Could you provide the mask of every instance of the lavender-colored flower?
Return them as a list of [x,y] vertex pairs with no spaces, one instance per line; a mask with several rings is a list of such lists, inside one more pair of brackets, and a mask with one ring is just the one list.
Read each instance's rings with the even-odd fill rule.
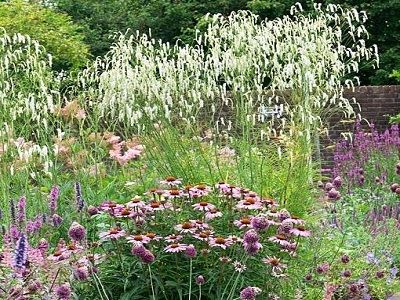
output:
[[325,191],[328,192],[333,188],[334,188],[334,185],[332,183],[328,182],[325,184]]
[[77,222],[73,222],[70,227],[68,233],[70,238],[75,241],[81,241],[85,238],[86,234],[86,231],[84,227],[78,223]]
[[195,246],[191,244],[189,245],[188,245],[185,251],[185,255],[190,258],[192,258],[196,256],[197,255],[197,251],[195,247],[193,247]]
[[51,219],[52,219],[52,223],[54,227],[59,227],[61,224],[63,220],[62,217],[57,214],[54,214]]
[[262,245],[258,242],[252,243],[248,243],[244,242],[243,244],[244,248],[248,255],[249,255],[253,256],[259,252],[262,247]]
[[245,287],[240,293],[240,299],[243,300],[255,300],[256,296],[261,293],[261,289],[260,289],[257,287]]
[[10,228],[9,232],[10,236],[14,241],[18,240],[20,236],[20,232],[17,227],[16,225],[11,225]]
[[74,278],[78,280],[78,281],[82,281],[86,280],[89,276],[89,271],[87,267],[77,267],[73,272]]
[[140,256],[139,256],[143,263],[147,263],[147,264],[151,263],[155,260],[155,256],[154,255],[151,251],[146,249],[146,251]]
[[260,231],[268,228],[270,224],[270,223],[266,217],[253,217],[251,220],[251,226],[256,230]]
[[59,186],[53,186],[50,192],[49,197],[49,204],[50,214],[53,215],[54,215],[57,209],[57,204],[59,196],[60,189]]
[[243,239],[244,243],[250,244],[255,243],[257,243],[259,240],[259,236],[256,230],[250,229],[244,234]]
[[329,190],[327,194],[329,199],[334,200],[336,200],[340,198],[341,196],[339,191],[338,191],[334,188],[333,188]]
[[79,182],[75,182],[74,186],[75,188],[76,203],[78,212],[81,212],[84,206],[84,201],[82,197],[82,195],[81,184]]
[[16,245],[14,261],[14,266],[15,268],[20,269],[24,267],[26,263],[28,254],[28,243],[27,236],[23,233],[22,233],[19,238]]
[[131,250],[131,253],[136,256],[140,256],[144,254],[146,250],[146,248],[142,245],[144,244],[134,244]]
[[57,287],[55,292],[56,292],[57,297],[61,300],[66,300],[70,299],[71,295],[71,289],[69,284],[67,283],[66,283]]
[[24,223],[26,219],[26,199],[24,196],[20,198],[18,202],[18,215],[17,217],[20,228],[22,228],[22,226]]
[[205,279],[202,275],[198,275],[195,280],[197,285],[203,285],[205,283]]
[[367,253],[366,259],[368,263],[373,264],[377,264],[379,261],[372,252],[368,252],[370,253]]
[[342,183],[342,178],[340,176],[336,176],[333,180],[332,182],[335,188],[337,189],[341,187]]

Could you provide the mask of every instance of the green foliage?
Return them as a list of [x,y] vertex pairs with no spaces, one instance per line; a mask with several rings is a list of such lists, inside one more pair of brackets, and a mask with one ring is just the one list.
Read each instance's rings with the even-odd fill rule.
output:
[[377,0],[370,1],[362,0],[335,0],[327,2],[342,4],[349,7],[354,7],[360,10],[364,10],[367,12],[369,19],[366,25],[368,31],[371,35],[370,39],[368,43],[375,44],[378,46],[380,58],[380,64],[379,69],[364,68],[361,79],[361,83],[365,85],[369,84],[374,85],[391,84],[395,84],[396,80],[389,75],[393,72],[392,71],[400,68],[400,45],[398,41],[400,40],[400,22],[398,21],[400,13],[400,0],[387,0],[383,1]]
[[0,2],[0,27],[3,27],[10,34],[19,33],[30,36],[34,39],[40,42],[53,57],[53,67],[57,70],[83,67],[87,61],[89,54],[89,49],[83,42],[82,28],[72,23],[71,18],[64,14],[58,13],[52,10],[33,3],[28,3],[25,1],[16,0],[8,2]]

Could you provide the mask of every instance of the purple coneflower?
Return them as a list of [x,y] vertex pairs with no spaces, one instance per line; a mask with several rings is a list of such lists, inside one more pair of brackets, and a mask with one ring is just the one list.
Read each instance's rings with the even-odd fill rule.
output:
[[242,217],[240,220],[236,220],[232,223],[240,229],[249,228],[251,227],[251,223],[252,217]]
[[169,176],[164,179],[166,180],[162,180],[161,179],[160,184],[164,184],[170,186],[176,186],[182,184],[182,183],[181,179],[176,179],[178,178],[171,176]]
[[191,222],[184,222],[184,223],[176,225],[174,227],[175,230],[181,233],[194,233],[197,229],[195,225]]
[[311,234],[311,232],[307,230],[302,226],[297,226],[299,227],[296,227],[290,230],[290,233],[294,235],[295,236],[309,237]]
[[222,215],[222,213],[219,209],[215,208],[210,210],[205,213],[205,219],[207,220],[211,220],[215,218],[223,216]]
[[247,268],[247,266],[238,261],[234,261],[232,264],[234,267],[235,271],[239,273],[243,273]]
[[272,272],[274,276],[279,277],[285,271],[283,270],[287,268],[287,265],[282,263],[280,259],[273,256],[274,257],[267,257],[263,259],[262,258],[263,263],[264,263],[271,266],[272,268]]
[[270,241],[278,244],[285,247],[286,246],[290,245],[291,244],[286,238],[284,235],[275,235],[277,236],[273,236],[268,239]]
[[217,208],[212,204],[205,201],[200,201],[202,202],[197,203],[191,206],[196,210],[205,211],[209,211]]
[[234,242],[230,238],[216,237],[210,237],[209,242],[208,242],[211,247],[219,247],[223,249],[225,249],[231,246]]
[[173,235],[168,235],[168,236],[164,238],[166,242],[171,243],[176,243],[182,239],[183,239],[183,236],[182,235],[178,235],[172,234]]
[[116,240],[126,235],[126,231],[118,227],[113,227],[107,231],[99,233],[99,236],[101,240]]
[[188,245],[179,243],[173,243],[164,248],[164,251],[168,253],[177,253],[182,252],[187,250]]
[[128,243],[139,244],[146,244],[150,242],[151,240],[150,238],[145,235],[141,235],[139,234],[137,235],[133,235],[126,237]]

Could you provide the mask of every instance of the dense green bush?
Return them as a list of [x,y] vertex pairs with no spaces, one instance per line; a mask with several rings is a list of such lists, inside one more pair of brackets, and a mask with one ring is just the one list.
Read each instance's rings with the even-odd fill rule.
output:
[[8,2],[0,2],[0,27],[4,28],[8,34],[19,33],[30,36],[46,48],[47,52],[53,56],[53,67],[57,70],[83,67],[89,56],[89,48],[83,42],[82,28],[72,22],[71,18],[65,14],[59,13],[34,3],[28,3],[25,1],[16,0]]

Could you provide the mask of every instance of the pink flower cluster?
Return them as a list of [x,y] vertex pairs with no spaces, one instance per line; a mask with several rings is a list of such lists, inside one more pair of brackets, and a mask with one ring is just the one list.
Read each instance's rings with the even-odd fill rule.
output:
[[122,166],[133,160],[138,159],[144,149],[144,146],[140,144],[134,144],[130,142],[122,141],[119,136],[112,135],[107,141],[110,145],[111,149],[109,151],[110,158],[118,162],[118,164]]

